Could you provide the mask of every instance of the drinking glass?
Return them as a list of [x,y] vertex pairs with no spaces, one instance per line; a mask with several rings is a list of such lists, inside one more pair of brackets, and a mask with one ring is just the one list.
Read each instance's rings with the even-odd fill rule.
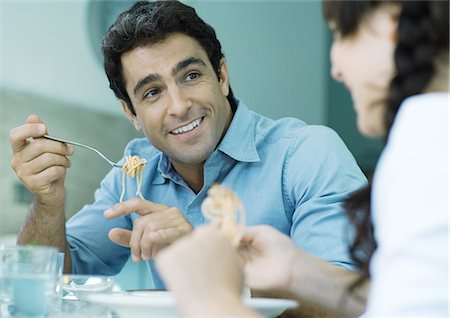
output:
[[56,310],[60,312],[62,302],[63,290],[62,288],[63,284],[63,276],[64,262],[64,258],[65,254],[62,252],[58,252],[57,255],[57,261],[55,271],[54,295],[54,300],[53,304]]
[[1,317],[8,315],[13,316],[34,316],[47,315],[55,300],[55,285],[57,276],[56,272],[58,257],[58,251],[56,248],[43,246],[8,246],[0,248],[0,284],[2,307]]

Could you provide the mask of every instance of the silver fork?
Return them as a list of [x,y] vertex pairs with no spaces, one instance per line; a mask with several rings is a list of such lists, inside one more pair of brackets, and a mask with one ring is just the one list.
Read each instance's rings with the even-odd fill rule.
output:
[[70,144],[88,149],[95,152],[110,164],[112,167],[121,168],[124,166],[114,162],[108,158],[101,152],[95,148],[92,147],[87,145],[76,142],[66,140],[59,138],[54,137],[47,135],[45,135],[41,136],[47,139],[56,141],[64,143]]

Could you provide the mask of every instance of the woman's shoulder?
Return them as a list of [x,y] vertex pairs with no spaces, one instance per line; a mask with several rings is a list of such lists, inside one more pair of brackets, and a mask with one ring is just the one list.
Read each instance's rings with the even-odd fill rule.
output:
[[381,174],[383,170],[385,176],[391,176],[404,170],[406,174],[421,170],[428,171],[431,167],[436,168],[446,164],[445,161],[448,156],[449,138],[448,134],[449,120],[449,113],[448,109],[449,93],[431,93],[414,96],[407,99],[403,102],[392,126],[386,146],[379,160],[377,167],[376,175]]
[[420,121],[426,123],[426,119],[433,119],[437,117],[441,117],[439,121],[443,121],[448,120],[448,114],[449,108],[450,94],[442,92],[443,93],[431,93],[423,94],[412,96],[406,99],[402,104],[398,113],[397,118],[400,120],[405,118],[409,121]]
[[448,131],[449,116],[449,93],[429,93],[413,96],[408,98],[403,102],[397,115],[390,133],[389,139],[389,143],[395,143],[398,139],[405,140],[414,140],[419,143],[422,139],[425,143],[427,138],[435,138],[440,139],[445,136]]

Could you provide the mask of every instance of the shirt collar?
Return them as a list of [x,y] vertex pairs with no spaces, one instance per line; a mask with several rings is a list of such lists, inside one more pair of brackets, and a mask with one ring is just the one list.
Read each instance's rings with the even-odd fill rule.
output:
[[238,161],[249,162],[256,162],[261,161],[257,151],[255,141],[255,134],[256,124],[255,119],[251,112],[242,101],[236,98],[238,106],[227,131],[217,149],[232,158]]
[[160,151],[159,158],[157,168],[157,169],[159,173],[156,173],[153,180],[152,184],[164,184],[165,181],[168,177],[171,165],[170,162],[169,158],[161,152]]

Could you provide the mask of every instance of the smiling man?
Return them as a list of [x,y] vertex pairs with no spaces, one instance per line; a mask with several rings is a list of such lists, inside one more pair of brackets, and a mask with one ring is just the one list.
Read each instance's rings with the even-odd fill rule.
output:
[[351,154],[336,134],[326,127],[308,126],[300,120],[289,118],[274,121],[250,111],[242,101],[233,96],[226,62],[213,28],[205,23],[191,8],[177,1],[158,1],[154,2],[139,2],[118,17],[107,33],[103,43],[104,63],[110,86],[119,100],[124,112],[133,125],[147,137],[130,141],[123,155],[136,155],[147,160],[141,191],[144,199],[136,198],[135,180],[127,179],[124,203],[119,203],[122,189],[122,173],[115,168],[105,177],[96,193],[95,202],[86,206],[65,224],[64,213],[65,192],[64,177],[70,164],[67,158],[73,151],[68,145],[41,138],[47,129],[36,116],[30,116],[26,124],[12,130],[10,136],[14,154],[12,165],[18,176],[33,193],[35,199],[19,237],[20,244],[31,241],[57,246],[66,252],[65,270],[76,273],[113,275],[120,271],[131,254],[133,261],[147,261],[157,288],[164,287],[153,267],[153,258],[164,247],[191,232],[198,226],[206,222],[199,208],[212,184],[220,183],[234,190],[243,202],[247,212],[247,225],[269,224],[288,235],[304,250],[339,266],[353,267],[347,251],[346,222],[341,203],[352,193],[367,182]]
[[197,40],[182,33],[177,32],[166,36],[164,40],[156,44],[136,48],[123,54],[121,58],[126,92],[130,94],[131,108],[125,101],[121,100],[122,107],[130,121],[139,129],[143,131],[152,145],[168,156],[173,167],[183,178],[194,192],[198,193],[203,185],[203,164],[217,146],[227,130],[232,118],[232,110],[226,98],[229,93],[229,81],[225,62],[223,57],[219,62],[217,75],[205,51]]

